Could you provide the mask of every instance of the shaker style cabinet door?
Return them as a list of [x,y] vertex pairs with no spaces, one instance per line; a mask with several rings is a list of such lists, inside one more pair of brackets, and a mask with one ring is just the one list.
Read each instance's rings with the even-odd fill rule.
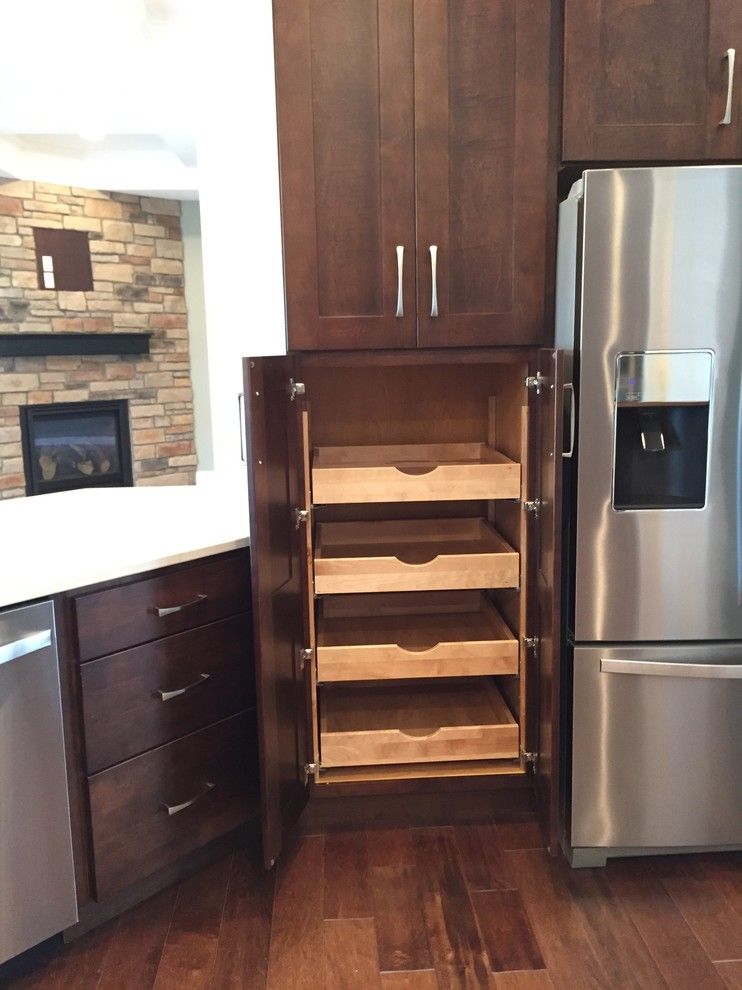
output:
[[415,347],[413,29],[412,0],[274,0],[278,120],[288,341],[289,350]]
[[418,345],[423,347],[546,343],[549,336],[544,321],[549,111],[550,5],[547,0],[416,0],[414,25],[418,304]]
[[742,104],[742,3],[738,0],[565,0],[565,41],[563,159],[567,161],[637,161],[737,159],[740,155]]

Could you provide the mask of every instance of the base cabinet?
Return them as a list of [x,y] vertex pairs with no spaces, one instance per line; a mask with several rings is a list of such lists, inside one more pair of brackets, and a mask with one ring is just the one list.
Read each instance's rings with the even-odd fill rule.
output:
[[[539,680],[539,641],[542,626],[551,650],[552,623],[558,621],[554,510],[540,507],[541,484],[552,503],[561,463],[562,386],[555,352],[512,350],[310,354],[245,361],[253,603],[260,742],[261,797],[265,862],[273,864],[310,791],[359,794],[359,786],[449,787],[458,779],[463,789],[496,779],[499,787],[533,778],[552,813],[549,796],[557,791],[555,762],[548,760],[539,768],[540,724],[558,725],[558,701]],[[558,655],[549,654],[549,678],[558,676]],[[537,561],[539,565],[539,609],[535,601]]]

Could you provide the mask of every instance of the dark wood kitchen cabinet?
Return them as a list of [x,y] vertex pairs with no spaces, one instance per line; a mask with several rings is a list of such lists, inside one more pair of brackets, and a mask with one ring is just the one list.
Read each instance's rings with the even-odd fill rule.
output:
[[551,4],[545,0],[307,0],[274,0],[277,95],[288,338],[289,350],[366,349],[542,343],[549,339],[544,324],[547,218]]
[[[568,161],[632,161],[735,160],[742,154],[742,80],[738,58],[742,57],[742,4],[733,0],[566,0],[563,131],[563,160]],[[737,57],[736,72],[727,52],[733,48]]]
[[259,720],[263,846],[266,865],[272,865],[312,792],[318,798],[398,794],[426,796],[473,789],[484,800],[507,789],[540,796],[551,849],[557,848],[559,685],[559,543],[563,388],[560,356],[553,351],[504,348],[301,354],[245,360],[254,639]]

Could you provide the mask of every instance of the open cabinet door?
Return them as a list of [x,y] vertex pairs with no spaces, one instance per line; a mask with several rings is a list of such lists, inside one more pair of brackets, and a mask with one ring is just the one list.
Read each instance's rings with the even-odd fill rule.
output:
[[304,523],[296,523],[295,509],[305,508],[301,424],[301,403],[290,395],[293,359],[289,356],[245,359],[244,365],[253,617],[259,729],[263,850],[266,868],[274,865],[286,835],[294,825],[309,798],[305,766],[310,762],[306,690],[301,651],[304,647],[302,556],[305,540]]
[[536,558],[536,628],[539,641],[538,688],[538,757],[536,765],[537,789],[545,825],[548,848],[555,855],[559,847],[560,825],[560,705],[561,585],[562,467],[564,388],[564,354],[550,349],[540,349],[538,353],[538,372],[542,384],[535,399],[537,410],[536,450],[537,494],[540,501]]

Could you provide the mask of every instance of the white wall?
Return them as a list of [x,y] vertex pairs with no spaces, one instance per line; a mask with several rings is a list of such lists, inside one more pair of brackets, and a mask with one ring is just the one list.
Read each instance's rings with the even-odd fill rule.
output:
[[192,384],[194,401],[195,438],[198,461],[198,474],[214,469],[210,382],[208,363],[208,335],[204,295],[201,222],[198,202],[183,202],[181,217],[184,257],[185,298],[188,311],[188,326]]

